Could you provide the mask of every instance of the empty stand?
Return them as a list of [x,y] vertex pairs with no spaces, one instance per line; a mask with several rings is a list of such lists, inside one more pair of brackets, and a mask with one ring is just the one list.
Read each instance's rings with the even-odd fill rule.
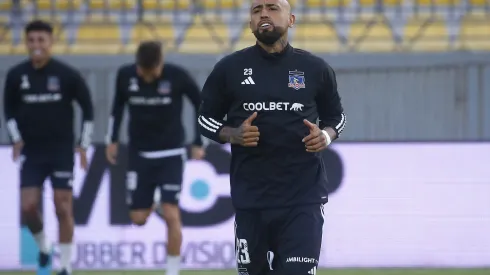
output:
[[175,35],[173,26],[170,24],[160,24],[142,23],[138,23],[132,28],[131,33],[131,38],[130,43],[136,46],[141,42],[147,40],[157,40],[161,41],[166,51],[167,50],[173,50],[175,46]]
[[147,0],[143,1],[143,8],[149,10],[185,10],[190,8],[192,3],[192,0]]
[[308,24],[299,24],[294,27],[294,34],[292,37],[292,46],[313,52],[338,52],[343,48],[339,40],[338,35],[333,25],[323,24]]
[[189,53],[220,53],[228,49],[230,40],[228,32],[228,28],[226,24],[222,22],[212,22],[203,20],[201,15],[195,16],[193,24],[189,26],[183,35],[184,38],[182,42],[178,47],[180,52]]
[[205,8],[208,9],[225,9],[236,8],[240,7],[245,3],[247,3],[243,0],[198,0],[197,2]]
[[450,41],[446,24],[442,18],[434,18],[422,20],[418,18],[413,18],[408,21],[405,27],[403,46],[405,50],[414,51],[445,51],[450,49]]
[[364,21],[356,21],[351,24],[348,39],[349,49],[353,51],[368,52],[388,52],[397,49],[397,45],[394,38],[390,23],[382,17],[377,17],[368,22]]
[[88,8],[92,10],[128,10],[132,9],[136,6],[137,0],[89,0],[91,1],[87,1]]
[[33,5],[35,5],[38,9],[42,11],[45,10],[57,10],[61,11],[72,10],[77,10],[81,7],[82,1],[83,0],[68,0],[60,1],[42,0],[38,0],[36,1],[32,1]]
[[75,31],[76,33],[76,39],[74,44],[70,46],[70,51],[74,53],[89,53],[93,54],[100,53],[111,54],[117,53],[122,45],[121,34],[121,26],[113,23],[99,24],[95,24],[89,21],[82,23]]
[[464,50],[479,51],[490,51],[490,17],[486,16],[480,16],[468,15],[461,20],[459,40],[461,44],[461,46]]
[[303,5],[310,8],[314,8],[331,7],[346,7],[350,5],[352,0],[305,0],[301,2],[303,3]]

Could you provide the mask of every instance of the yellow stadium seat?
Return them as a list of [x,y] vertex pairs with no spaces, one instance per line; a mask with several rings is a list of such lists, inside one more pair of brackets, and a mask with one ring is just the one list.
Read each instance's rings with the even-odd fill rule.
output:
[[191,5],[192,0],[145,0],[143,3],[143,8],[146,9],[171,10],[176,9],[189,9]]
[[331,26],[324,24],[302,24],[294,27],[294,34],[292,40],[292,44],[294,47],[317,53],[333,52],[337,52],[341,50],[342,46],[338,38],[337,33],[333,26]]
[[231,46],[234,51],[240,50],[254,45],[256,44],[256,38],[248,27],[247,27],[242,30],[240,37],[239,35],[239,37],[238,41],[237,41],[232,45]]
[[464,50],[481,51],[490,51],[490,18],[473,18],[470,16],[466,16],[461,22],[460,30],[460,34],[459,38],[461,46]]
[[175,44],[174,39],[174,30],[172,24],[155,24],[157,25],[149,24],[145,24],[141,23],[139,24],[135,24],[132,30],[131,35],[131,44],[138,45],[140,42],[150,40],[158,40],[162,42],[166,50],[173,49]]
[[462,0],[414,0],[414,4],[416,5],[425,6],[450,6],[459,5],[461,1]]
[[202,4],[205,8],[212,9],[222,8],[227,9],[232,8],[241,7],[243,3],[243,0],[200,0]]
[[[402,5],[406,0],[384,0],[382,1],[384,6],[390,7]],[[371,7],[377,5],[377,3],[380,1],[376,0],[359,0],[359,3],[361,7]]]
[[397,46],[393,37],[393,33],[389,26],[382,18],[378,18],[370,23],[363,21],[356,21],[351,24],[350,29],[348,40],[349,47],[350,47],[356,51],[365,52],[389,52],[395,50]]
[[[10,11],[14,7],[13,2],[12,0],[0,0],[0,11]],[[25,8],[26,6],[30,4],[30,1],[26,0],[20,0],[20,6],[21,8]]]
[[471,6],[482,7],[483,7],[489,4],[488,1],[489,0],[468,0],[468,2]]
[[421,20],[417,18],[413,18],[408,21],[405,27],[403,46],[405,49],[413,51],[446,51],[450,49],[448,33],[446,25],[444,20],[438,19],[431,21]]
[[202,20],[201,16],[197,15],[194,19],[194,23],[187,29],[183,43],[179,47],[179,52],[192,53],[219,53],[229,48],[230,41],[228,32],[228,28],[227,24],[214,22],[212,24]]
[[36,0],[38,10],[75,10],[80,8],[81,4],[81,0],[70,0],[60,1],[42,0],[38,0],[37,2]]
[[102,24],[104,25],[87,23],[85,24],[81,24],[78,30],[77,37],[77,43],[92,43],[97,44],[97,43],[101,44],[106,43],[121,43],[121,31],[119,26],[115,24]]
[[304,5],[311,8],[328,7],[346,7],[350,5],[352,0],[304,0]]
[[0,21],[0,55],[8,55],[11,50],[13,46],[13,39],[10,27],[7,25],[8,23],[1,18]]
[[90,9],[99,10],[109,9],[122,10],[130,9],[136,6],[137,0],[91,0],[87,2]]

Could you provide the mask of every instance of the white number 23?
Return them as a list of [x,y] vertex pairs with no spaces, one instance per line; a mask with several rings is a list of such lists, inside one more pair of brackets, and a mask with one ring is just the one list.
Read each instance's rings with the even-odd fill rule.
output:
[[246,76],[252,75],[252,68],[245,68],[244,71],[244,75],[248,75]]

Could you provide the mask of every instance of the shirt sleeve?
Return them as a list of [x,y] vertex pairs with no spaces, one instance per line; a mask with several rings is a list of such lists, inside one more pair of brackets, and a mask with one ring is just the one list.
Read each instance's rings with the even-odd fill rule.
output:
[[22,137],[17,125],[16,117],[19,108],[22,103],[20,95],[16,86],[15,85],[14,75],[12,71],[9,71],[7,75],[6,80],[4,86],[4,113],[7,124],[7,130],[12,142],[15,143],[22,140]]
[[322,75],[322,84],[316,98],[317,108],[319,115],[321,129],[328,127],[332,128],[336,133],[338,138],[346,126],[346,117],[341,102],[341,98],[339,95],[337,86],[336,75],[333,69],[329,65],[325,63]]
[[197,84],[187,71],[182,70],[182,80],[184,84],[184,91],[185,95],[189,98],[193,106],[196,115],[195,132],[195,136],[193,144],[197,146],[203,146],[203,141],[200,132],[200,127],[198,121],[199,110],[201,102],[200,90]]
[[82,111],[82,129],[79,144],[80,148],[87,149],[92,143],[92,138],[94,130],[94,113],[93,104],[90,92],[87,85],[85,81],[77,71],[74,76],[75,92],[75,99],[78,103]]
[[109,119],[108,127],[108,131],[106,137],[106,144],[115,143],[119,141],[119,136],[120,128],[123,118],[126,101],[126,96],[125,98],[124,90],[123,77],[122,70],[119,70],[116,78],[114,98],[113,102],[111,115]]
[[217,63],[208,77],[204,85],[202,92],[202,101],[199,114],[198,121],[202,136],[204,136],[219,143],[224,144],[224,142],[220,140],[219,135],[222,128],[226,125],[223,119],[230,108],[231,100],[229,96],[226,92],[226,79],[225,75],[226,71],[222,60]]

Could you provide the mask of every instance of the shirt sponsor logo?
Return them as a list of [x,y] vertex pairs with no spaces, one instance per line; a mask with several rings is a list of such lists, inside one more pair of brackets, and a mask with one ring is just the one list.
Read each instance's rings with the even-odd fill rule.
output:
[[253,103],[243,103],[243,106],[244,110],[249,111],[303,111],[303,109],[304,105],[299,103],[281,102],[257,102]]
[[23,97],[23,101],[26,103],[47,103],[60,101],[62,99],[62,95],[59,93],[53,93],[51,94],[34,94],[24,95]]
[[317,260],[313,258],[303,257],[289,257],[286,259],[286,263],[317,263]]
[[172,99],[169,97],[138,97],[134,96],[129,98],[129,103],[132,105],[155,106],[162,105],[168,105],[172,103]]

